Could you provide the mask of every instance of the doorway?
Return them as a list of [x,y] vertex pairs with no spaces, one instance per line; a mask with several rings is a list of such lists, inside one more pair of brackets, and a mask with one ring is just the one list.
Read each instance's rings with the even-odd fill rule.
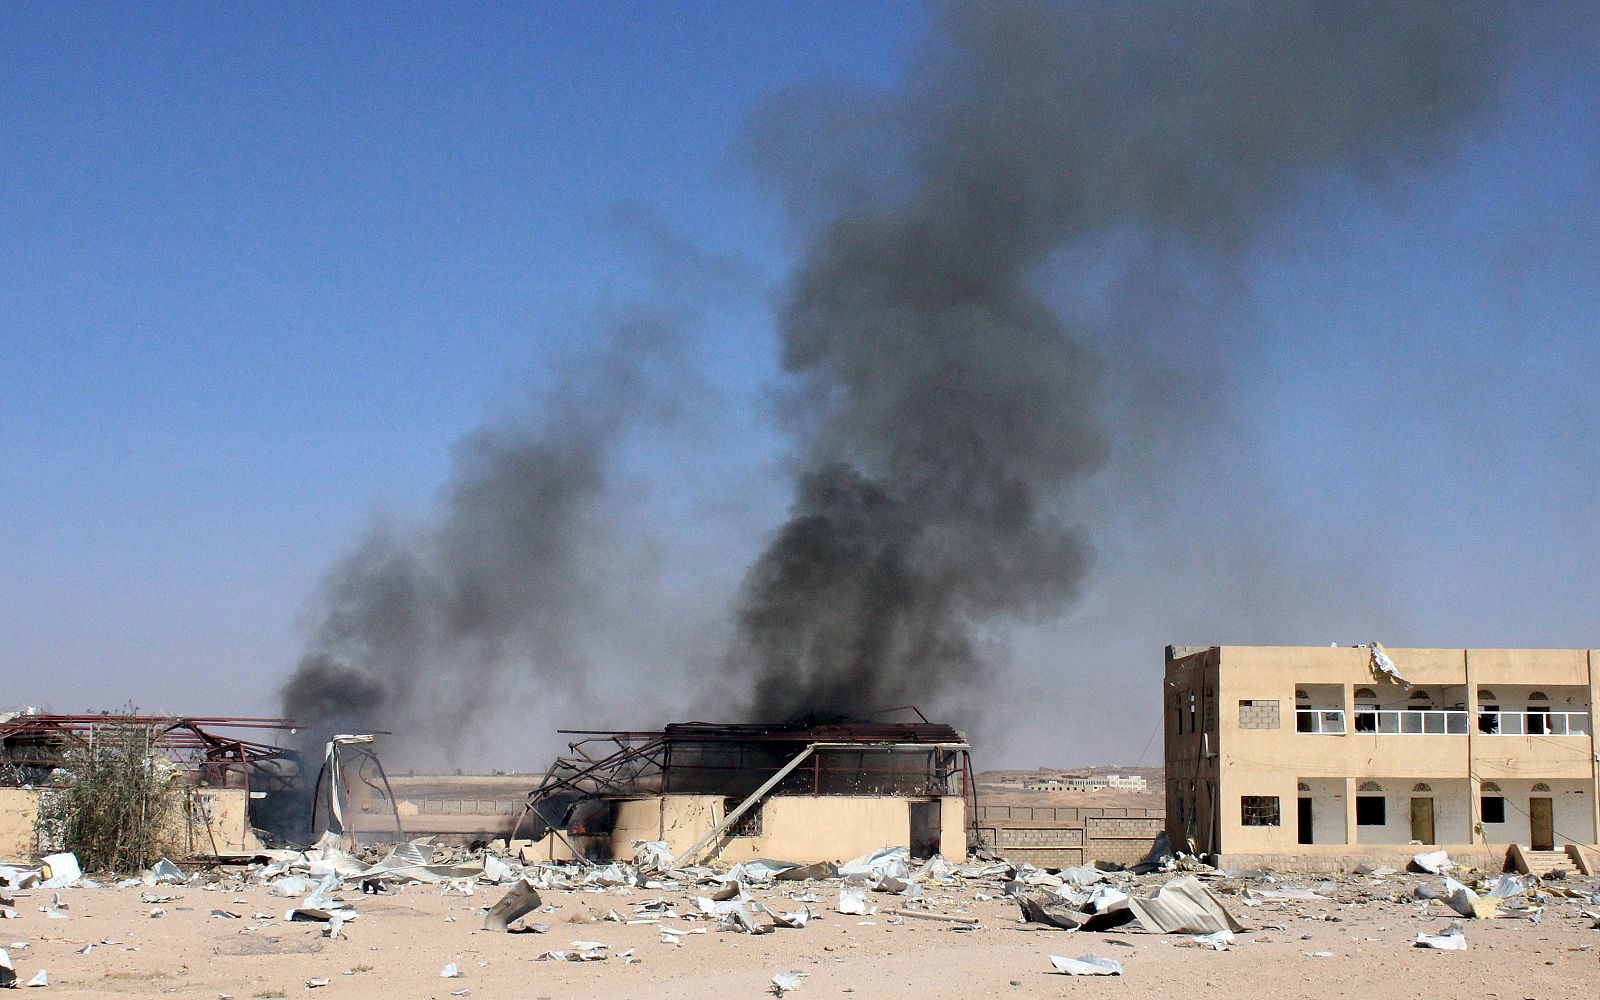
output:
[[942,844],[942,814],[941,803],[937,800],[910,803],[910,852],[914,858],[929,858],[941,852]]
[[1554,850],[1553,813],[1553,799],[1546,797],[1532,797],[1529,801],[1530,833],[1530,846],[1532,850],[1547,851]]
[[1426,845],[1435,844],[1434,811],[1434,800],[1430,797],[1411,798],[1411,839]]
[[1298,844],[1308,845],[1314,843],[1313,800],[1308,797],[1301,797],[1298,801]]

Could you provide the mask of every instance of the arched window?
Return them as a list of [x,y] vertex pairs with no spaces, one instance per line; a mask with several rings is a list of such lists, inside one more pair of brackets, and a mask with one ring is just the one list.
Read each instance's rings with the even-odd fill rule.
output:
[[1310,793],[1311,790],[1308,784],[1304,782],[1297,782],[1297,791],[1301,793]]
[[1548,784],[1542,782],[1532,785],[1532,791],[1536,793],[1550,793],[1551,790]]
[[1432,699],[1428,692],[1419,689],[1414,691],[1408,696],[1408,700],[1413,703],[1419,703],[1423,706],[1431,706]]
[[1304,703],[1309,703],[1310,699],[1308,693],[1302,689],[1297,689],[1295,692],[1295,698],[1297,703],[1306,702]]
[[1358,791],[1363,792],[1381,793],[1383,790],[1379,784],[1373,781],[1364,781],[1358,787]]
[[1490,689],[1480,688],[1479,693],[1478,718],[1478,728],[1481,734],[1499,734],[1502,730],[1500,706],[1496,695]]
[[1498,794],[1501,790],[1497,783],[1490,781],[1482,782],[1481,789],[1484,794]]
[[1551,732],[1550,719],[1550,709],[1548,697],[1542,691],[1535,691],[1529,694],[1526,716],[1526,732],[1530,735],[1542,735]]
[[1431,793],[1431,787],[1426,783],[1416,783],[1413,788],[1413,793]]
[[1354,727],[1354,732],[1376,732],[1378,728],[1378,707],[1377,696],[1374,689],[1363,687],[1355,690],[1354,695],[1355,706]]

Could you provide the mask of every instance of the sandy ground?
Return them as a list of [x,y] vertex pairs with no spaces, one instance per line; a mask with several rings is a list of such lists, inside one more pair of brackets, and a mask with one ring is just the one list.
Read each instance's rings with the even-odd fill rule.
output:
[[[835,883],[789,883],[752,893],[781,911],[806,905],[791,898],[811,892],[816,916],[807,927],[757,936],[722,930],[707,921],[667,920],[669,926],[710,928],[676,946],[662,942],[658,926],[602,920],[611,909],[631,917],[642,900],[665,896],[680,913],[695,913],[694,890],[540,891],[551,911],[528,916],[550,926],[543,934],[499,934],[480,930],[481,909],[503,894],[499,887],[479,886],[472,897],[442,895],[439,886],[411,885],[387,895],[343,894],[360,913],[338,940],[324,938],[321,925],[283,922],[294,901],[271,896],[265,888],[163,887],[165,917],[152,917],[138,889],[61,889],[70,918],[50,919],[40,910],[52,894],[37,890],[17,894],[18,919],[0,921],[0,947],[8,947],[22,981],[42,966],[49,971],[49,996],[333,997],[759,997],[777,972],[805,972],[797,997],[1184,996],[1218,993],[1296,997],[1593,997],[1600,986],[1600,931],[1579,910],[1596,908],[1577,899],[1553,898],[1537,925],[1524,918],[1467,921],[1467,952],[1445,953],[1412,947],[1417,932],[1438,932],[1453,916],[1442,903],[1409,901],[1413,884],[1438,878],[1402,875],[1378,881],[1356,875],[1339,880],[1335,899],[1241,907],[1236,896],[1223,897],[1247,931],[1224,953],[1196,947],[1185,938],[1137,932],[1074,933],[1018,923],[1018,906],[998,896],[997,882],[969,882],[929,890],[923,902],[931,912],[976,915],[981,928],[965,932],[925,920],[891,923],[885,911],[901,902],[897,896],[868,893],[880,912],[869,917],[839,915]],[[1126,967],[1121,978],[1072,978],[1052,972],[1049,955],[1114,957]],[[546,950],[569,949],[574,941],[600,941],[637,959],[575,963],[536,960]],[[1596,891],[1597,881],[1573,879],[1553,884]],[[446,963],[459,964],[462,979],[439,978]],[[212,918],[215,909],[240,913],[241,919]],[[1146,892],[1171,876],[1141,879]],[[315,977],[330,984],[307,990]],[[1311,878],[1278,882],[1315,885]]]

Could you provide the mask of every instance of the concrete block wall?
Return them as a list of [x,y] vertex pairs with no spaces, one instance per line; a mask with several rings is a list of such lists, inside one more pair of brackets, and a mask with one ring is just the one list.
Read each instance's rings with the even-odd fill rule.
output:
[[1262,730],[1279,729],[1280,723],[1279,702],[1274,700],[1256,700],[1251,703],[1241,702],[1239,706],[1239,725],[1240,729]]
[[979,805],[978,831],[982,842],[1005,858],[1044,867],[1059,867],[1103,861],[1126,865],[1141,861],[1165,825],[1164,810],[1132,807],[1088,807]]
[[423,799],[418,804],[417,812],[421,814],[466,815],[484,815],[495,816],[515,814],[522,806],[526,799]]

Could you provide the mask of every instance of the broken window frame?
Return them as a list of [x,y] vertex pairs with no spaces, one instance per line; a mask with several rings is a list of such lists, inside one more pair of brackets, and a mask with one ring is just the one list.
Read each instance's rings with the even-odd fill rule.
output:
[[[764,803],[758,802],[748,810],[726,829],[725,836],[731,838],[758,838],[764,835]],[[723,805],[723,816],[728,815],[740,805],[742,800],[736,797],[725,797]]]
[[1242,795],[1240,799],[1241,813],[1241,825],[1248,827],[1278,827],[1282,825],[1281,816],[1281,801],[1279,796],[1255,795]]

